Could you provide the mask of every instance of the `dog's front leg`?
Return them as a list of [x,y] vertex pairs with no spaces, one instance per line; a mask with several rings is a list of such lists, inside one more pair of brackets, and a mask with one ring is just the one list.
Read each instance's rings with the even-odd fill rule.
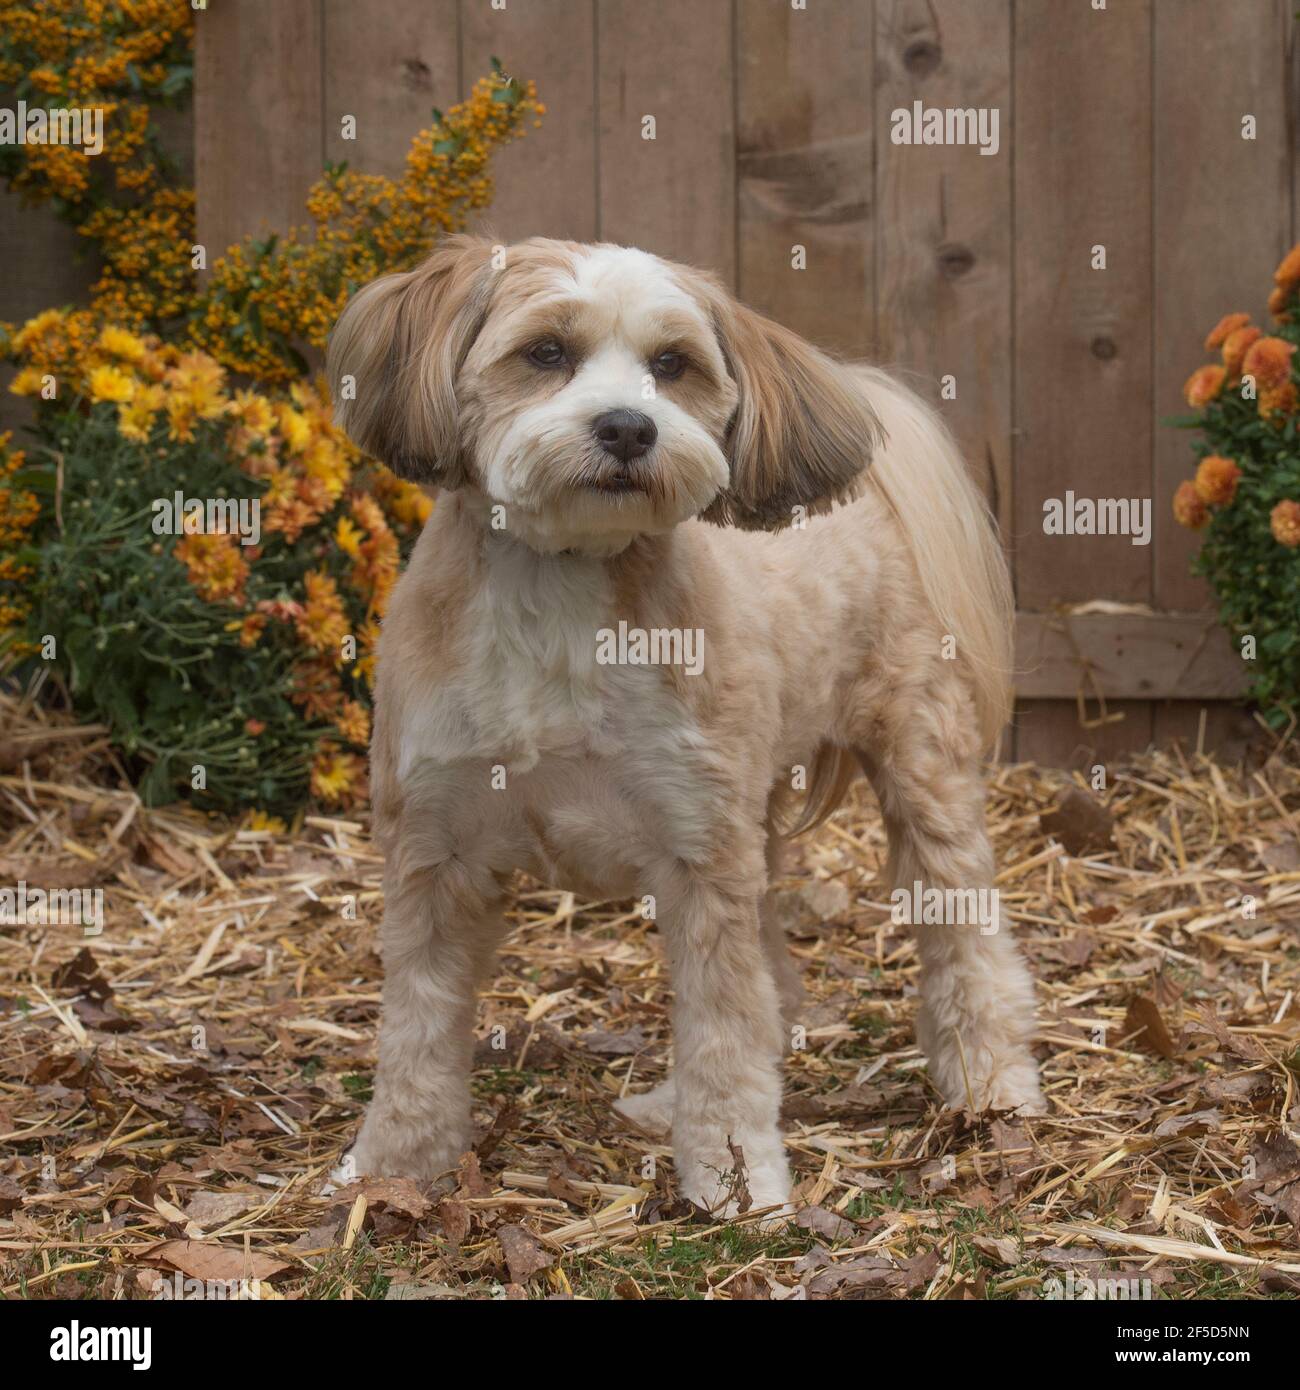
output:
[[472,1139],[468,1077],[471,1068],[476,990],[489,966],[502,931],[499,905],[469,865],[454,856],[434,867],[386,876],[385,912],[381,933],[385,975],[375,1091],[351,1158],[353,1171],[378,1176],[409,1176],[427,1180],[454,1167]]
[[665,927],[672,964],[675,999],[675,1050],[673,1144],[680,1191],[693,1202],[718,1214],[735,1215],[745,1206],[745,1189],[752,1208],[781,1207],[790,1199],[790,1176],[779,1127],[781,1034],[780,1000],[760,938],[757,884],[752,895],[683,872],[665,906]]

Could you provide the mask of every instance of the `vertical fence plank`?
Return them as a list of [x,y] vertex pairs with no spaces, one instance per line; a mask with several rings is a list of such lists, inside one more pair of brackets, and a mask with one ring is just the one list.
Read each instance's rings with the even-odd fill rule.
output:
[[595,58],[596,0],[511,0],[506,10],[494,9],[482,0],[462,0],[462,66],[467,84],[489,70],[492,55],[499,58],[509,73],[534,80],[547,113],[540,129],[530,129],[524,139],[501,151],[494,161],[495,198],[481,220],[506,242],[537,235],[590,242],[597,236],[595,102]]
[[[0,317],[20,325],[47,308],[83,304],[98,270],[91,244],[58,219],[48,207],[25,205],[15,192],[0,194]],[[32,402],[9,393],[8,388],[17,371],[0,362],[0,430],[19,430],[32,419]]]
[[[733,6],[730,0],[660,0],[651,6],[639,0],[603,0],[597,7],[599,234],[603,240],[630,245],[716,271],[732,286],[735,282],[736,211],[733,46]],[[655,139],[642,138],[646,117],[654,117]]]
[[[1017,0],[1014,23],[1015,63],[1015,562],[1019,606],[1031,610],[1097,597],[1146,602],[1152,597],[1152,549],[1125,535],[1045,535],[1043,501],[1069,491],[1090,498],[1152,499],[1151,0],[1114,1],[1104,10],[1037,0]],[[1055,703],[1041,710],[1020,710],[1016,756],[1049,761],[1077,743],[1081,734],[1071,705]],[[1142,747],[1151,737],[1150,705],[1123,707],[1124,722],[1096,733],[1092,743]],[[1093,246],[1105,247],[1106,269],[1092,268]]]
[[[737,93],[738,293],[747,303],[829,350],[862,359],[872,351],[875,321],[872,165],[873,0],[835,0],[804,10],[793,10],[787,0],[739,0],[737,11]],[[805,247],[806,268],[792,268],[795,246]]]
[[[1011,104],[1011,0],[878,0],[877,52],[878,334],[880,359],[920,373],[922,390],[939,405],[956,434],[969,468],[995,509],[1004,535],[1010,533],[1012,516],[1011,435],[1012,292],[1011,273],[1012,108]],[[894,144],[891,136],[893,110],[911,111],[918,100],[927,108],[982,108],[998,115],[998,150],[991,156],[972,146]],[[955,378],[956,399],[940,400],[939,381],[948,374]]]
[[[351,0],[323,0],[323,134],[325,157],[332,162],[346,162],[359,173],[401,176],[412,137],[429,124],[433,107],[448,109],[460,98],[458,0],[369,0],[362,6]],[[355,118],[355,139],[344,139],[343,118]]]
[[322,17],[320,0],[226,0],[197,15],[195,65],[196,181],[199,242],[207,248],[209,263],[245,234],[284,230],[305,221],[304,200],[307,189],[319,177],[324,161],[322,122]]
[[[1173,520],[1170,501],[1179,481],[1192,473],[1194,435],[1160,423],[1170,416],[1188,413],[1180,388],[1190,372],[1209,357],[1201,344],[1210,327],[1227,311],[1246,310],[1267,326],[1264,309],[1274,265],[1290,244],[1291,162],[1285,0],[1241,0],[1228,7],[1211,0],[1181,0],[1178,5],[1158,4],[1155,11],[1155,211],[1154,317],[1156,378],[1155,488],[1156,545],[1155,605],[1165,609],[1196,609],[1214,601],[1207,585],[1188,570],[1199,539]],[[1160,706],[1154,722],[1157,741],[1195,731],[1199,712]],[[1220,713],[1208,725],[1211,732],[1233,727],[1232,713]],[[1243,139],[1242,121],[1251,115],[1257,124],[1254,140]],[[1224,236],[1225,219],[1231,219],[1231,236]]]

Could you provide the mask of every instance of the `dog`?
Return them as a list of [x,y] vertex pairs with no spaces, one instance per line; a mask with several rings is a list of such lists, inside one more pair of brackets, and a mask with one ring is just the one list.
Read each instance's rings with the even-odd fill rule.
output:
[[[383,1002],[375,1092],[351,1155],[353,1172],[430,1179],[453,1168],[472,1141],[469,1085],[476,997],[503,933],[502,900],[515,870],[591,898],[641,898],[665,939],[674,989],[674,1072],[663,1085],[620,1105],[644,1129],[670,1129],[679,1191],[702,1208],[734,1214],[739,1150],[753,1207],[789,1211],[791,1180],[779,1125],[781,1062],[799,1012],[800,982],[765,896],[785,841],[829,816],[860,768],[872,782],[888,833],[890,879],[902,891],[988,889],[994,881],[980,764],[1008,716],[1013,600],[991,517],[936,414],[884,371],[840,362],[734,300],[714,277],[632,248],[534,239],[510,246],[457,235],[414,270],[377,279],[352,296],[330,337],[327,366],[338,422],[360,448],[439,496],[391,599],[379,645],[371,762],[374,830],[384,855]],[[934,1086],[948,1106],[1033,1113],[1044,1107],[1031,1046],[1035,1006],[1032,980],[1006,931],[931,920],[914,922],[920,965],[919,1038]]]

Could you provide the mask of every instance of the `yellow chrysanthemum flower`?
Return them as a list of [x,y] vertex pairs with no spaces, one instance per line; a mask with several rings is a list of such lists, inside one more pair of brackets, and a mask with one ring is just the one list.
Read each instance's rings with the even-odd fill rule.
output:
[[109,402],[118,403],[131,400],[137,386],[134,378],[120,368],[110,365],[102,365],[92,369],[88,382],[88,388],[91,399],[97,402]]
[[105,325],[98,338],[98,346],[107,353],[124,361],[134,364],[143,362],[148,350],[146,342],[134,334],[122,328],[112,325]]

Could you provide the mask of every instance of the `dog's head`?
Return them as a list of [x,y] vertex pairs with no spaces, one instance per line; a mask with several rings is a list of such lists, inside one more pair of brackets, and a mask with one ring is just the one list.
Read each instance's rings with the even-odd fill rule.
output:
[[504,504],[505,526],[538,549],[619,549],[638,534],[663,531],[691,516],[753,528],[786,524],[803,509],[821,510],[852,494],[880,435],[872,408],[844,369],[788,331],[741,306],[711,277],[634,249],[536,239],[506,248],[478,238],[454,237],[414,271],[382,278],[363,288],[346,306],[329,343],[329,376],[340,423],[357,443],[405,478],[446,487],[465,487],[485,505]]

